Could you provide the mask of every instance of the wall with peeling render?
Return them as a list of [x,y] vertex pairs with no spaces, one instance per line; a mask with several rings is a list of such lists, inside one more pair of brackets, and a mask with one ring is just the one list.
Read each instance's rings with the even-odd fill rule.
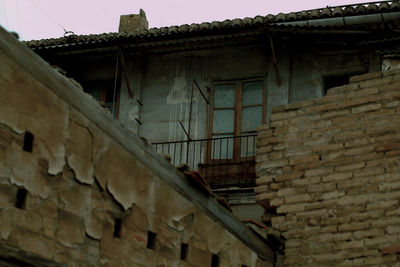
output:
[[[220,212],[222,219],[215,218],[215,211],[207,211],[206,205],[215,210],[221,209],[213,198],[206,199],[208,203],[200,205],[185,194],[180,185],[188,185],[187,181],[172,182],[167,179],[183,179],[183,175],[171,174],[176,172],[142,144],[137,143],[135,149],[128,148],[127,143],[141,141],[134,136],[125,143],[115,136],[123,136],[123,126],[117,123],[107,111],[100,108],[95,100],[81,92],[64,77],[53,70],[11,36],[0,29],[0,222],[0,263],[21,264],[28,263],[43,266],[63,265],[74,266],[211,266],[212,258],[218,258],[219,266],[272,266],[273,254],[263,242],[265,250],[256,252],[251,248],[262,242],[244,228],[238,228],[238,232],[227,228],[222,220],[235,220],[226,212]],[[191,192],[193,198],[206,198],[189,186],[186,191]],[[188,244],[187,255],[181,260],[181,243]],[[149,231],[156,234],[155,242],[149,246]],[[115,125],[106,131],[102,121]],[[70,91],[77,97],[68,102]],[[250,241],[244,241],[237,236],[248,236]],[[83,109],[90,111],[91,116],[81,113]],[[33,134],[33,142],[29,142],[29,133]],[[259,258],[257,254],[263,254],[265,261]],[[56,91],[63,86],[69,89]],[[155,171],[152,166],[162,166]],[[163,168],[167,177],[162,177]]]

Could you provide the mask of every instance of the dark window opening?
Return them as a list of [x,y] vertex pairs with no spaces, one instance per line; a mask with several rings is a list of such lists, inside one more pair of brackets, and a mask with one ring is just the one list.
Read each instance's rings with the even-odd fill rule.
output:
[[150,231],[148,231],[147,238],[147,248],[150,249],[154,249],[156,237],[156,233],[154,233]]
[[188,248],[188,244],[184,243],[182,243],[181,246],[181,250],[180,259],[183,260],[187,260]]
[[121,237],[122,221],[121,219],[117,218],[115,220],[114,227],[114,231],[113,236],[119,238]]
[[349,74],[347,75],[333,76],[329,76],[324,78],[324,95],[326,94],[329,89],[335,87],[345,85],[349,83],[349,78],[354,75],[353,74]]
[[118,119],[119,107],[119,102],[120,84],[119,79],[116,85],[114,80],[97,80],[95,81],[91,81],[83,82],[84,91],[89,94],[98,101],[101,106],[107,109]]
[[218,267],[219,265],[219,256],[217,254],[213,254],[212,256],[211,267]]
[[34,151],[33,150],[33,146],[34,136],[33,134],[29,132],[25,132],[24,138],[23,151],[30,152]]
[[17,193],[16,208],[23,209],[25,209],[25,205],[27,193],[27,190],[23,189],[18,189]]

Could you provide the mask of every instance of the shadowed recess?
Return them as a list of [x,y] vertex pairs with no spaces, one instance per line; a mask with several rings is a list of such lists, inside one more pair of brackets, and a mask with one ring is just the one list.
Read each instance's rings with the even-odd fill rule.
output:
[[32,152],[33,148],[34,135],[33,134],[29,132],[25,132],[24,139],[23,151],[30,152]]

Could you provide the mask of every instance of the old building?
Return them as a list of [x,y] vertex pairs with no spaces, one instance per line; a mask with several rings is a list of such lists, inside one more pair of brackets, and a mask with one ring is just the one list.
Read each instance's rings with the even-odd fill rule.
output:
[[[145,139],[176,166],[186,163],[190,169],[198,170],[211,186],[215,193],[226,198],[235,213],[243,220],[263,221],[277,237],[288,240],[285,255],[285,264],[350,264],[384,263],[383,259],[394,262],[395,254],[386,255],[383,251],[393,250],[398,239],[382,243],[382,248],[369,248],[397,231],[389,224],[364,233],[373,223],[364,221],[351,223],[349,216],[332,224],[332,218],[339,218],[343,212],[358,212],[365,217],[364,211],[381,204],[388,209],[390,220],[396,221],[397,192],[390,193],[393,199],[382,204],[380,193],[395,189],[396,185],[372,185],[367,188],[346,187],[343,179],[356,180],[359,184],[374,176],[361,174],[357,170],[372,164],[365,161],[361,164],[352,158],[372,151],[364,151],[361,143],[352,147],[353,142],[365,142],[375,149],[383,149],[370,157],[384,161],[387,153],[396,153],[375,146],[388,145],[396,142],[373,139],[386,132],[376,132],[366,141],[362,139],[366,132],[367,123],[361,123],[361,135],[336,142],[332,136],[343,130],[343,124],[356,118],[372,118],[379,120],[379,108],[388,114],[389,125],[396,123],[396,74],[382,76],[382,71],[394,71],[399,68],[400,37],[400,1],[382,1],[373,3],[332,7],[290,13],[216,22],[148,29],[145,13],[121,16],[119,33],[81,36],[72,35],[61,38],[26,42],[29,47],[52,65],[62,69],[115,116],[130,131]],[[363,194],[364,190],[372,190],[380,191],[372,198]],[[343,210],[336,207],[352,203],[360,203]],[[323,247],[311,246],[316,241],[325,242]],[[360,81],[372,78],[370,86]],[[351,200],[350,195],[359,195],[359,200]],[[389,129],[392,138],[397,129]],[[327,238],[313,238],[313,233]],[[381,89],[387,87],[388,79],[392,89]],[[349,247],[355,247],[356,251],[348,252]],[[365,241],[374,237],[380,240]],[[335,148],[343,151],[330,151]]]
[[193,172],[183,174],[139,138],[127,129],[94,100],[63,75],[56,71],[13,36],[0,28],[0,239],[0,266],[268,266],[274,266],[277,244],[257,234],[232,215],[228,206],[214,196],[210,190],[202,185]]
[[243,219],[258,219],[262,211],[261,207],[252,205],[255,201],[253,189],[255,185],[255,139],[257,127],[267,122],[273,107],[302,100],[318,98],[326,94],[328,88],[347,83],[350,76],[381,70],[383,59],[388,57],[385,62],[392,62],[399,45],[397,30],[400,16],[400,5],[398,1],[386,1],[375,3],[325,8],[291,13],[207,23],[147,29],[148,25],[145,14],[121,16],[119,33],[82,36],[67,36],[62,38],[27,42],[28,46],[50,63],[63,69],[116,116],[128,129],[149,140],[158,152],[169,155],[173,164],[177,166],[185,162],[193,169],[198,169],[218,194],[223,195]]

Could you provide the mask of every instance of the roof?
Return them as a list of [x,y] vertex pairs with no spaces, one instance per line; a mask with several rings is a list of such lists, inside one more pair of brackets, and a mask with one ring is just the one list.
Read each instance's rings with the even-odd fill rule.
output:
[[[136,40],[160,40],[171,39],[189,36],[207,35],[245,31],[273,26],[283,28],[287,31],[294,28],[315,28],[315,25],[309,25],[309,21],[359,16],[363,16],[377,14],[384,14],[394,12],[400,12],[400,0],[394,1],[383,1],[341,6],[323,8],[304,11],[287,13],[285,14],[281,13],[276,15],[258,16],[250,18],[216,21],[210,23],[206,22],[200,24],[196,24],[155,28],[139,30],[127,33],[123,32],[119,33],[111,33],[84,35],[75,35],[57,38],[28,41],[24,43],[34,50],[49,49],[59,49],[65,47],[79,47],[83,45],[91,45],[95,44],[102,45],[112,44],[119,41]],[[318,25],[317,29],[322,27],[337,28],[339,25]],[[298,22],[306,22],[299,25]],[[349,25],[342,25],[348,28]]]

